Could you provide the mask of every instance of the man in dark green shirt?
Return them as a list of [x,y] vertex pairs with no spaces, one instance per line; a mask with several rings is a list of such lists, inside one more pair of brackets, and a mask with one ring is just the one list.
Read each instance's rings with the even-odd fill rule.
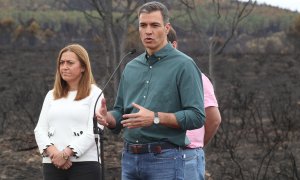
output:
[[186,130],[196,129],[202,127],[205,121],[205,117],[203,101],[203,90],[201,78],[201,73],[192,59],[188,56],[172,47],[167,40],[167,35],[171,26],[169,22],[168,10],[163,4],[154,1],[144,4],[140,9],[138,13],[139,21],[139,31],[141,40],[146,50],[146,52],[129,62],[124,69],[121,79],[115,104],[112,111],[107,112],[105,101],[102,101],[102,105],[97,114],[97,118],[99,123],[106,126],[116,133],[119,133],[122,128],[124,128],[124,148],[122,162],[122,179],[183,179],[183,171],[184,163],[182,150],[189,142],[186,136]]

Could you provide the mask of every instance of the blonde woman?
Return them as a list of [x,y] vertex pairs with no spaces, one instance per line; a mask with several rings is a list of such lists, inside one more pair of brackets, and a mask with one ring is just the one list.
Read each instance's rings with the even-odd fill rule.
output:
[[[93,132],[93,122],[94,106],[101,91],[95,84],[87,51],[80,44],[72,44],[63,48],[59,53],[57,60],[57,67],[53,89],[48,92],[45,98],[37,126],[34,131],[39,150],[43,157],[43,175],[45,180],[95,180],[100,178],[100,167],[98,159],[97,149]],[[97,108],[101,107],[98,103]],[[100,97],[100,103],[103,97]]]

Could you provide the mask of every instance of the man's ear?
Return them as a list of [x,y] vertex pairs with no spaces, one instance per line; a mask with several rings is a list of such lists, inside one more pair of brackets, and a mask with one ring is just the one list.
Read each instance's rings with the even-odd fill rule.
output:
[[168,22],[165,26],[165,30],[166,34],[168,34],[170,29],[171,29],[171,24],[169,23]]
[[173,47],[177,49],[178,43],[177,45],[177,41],[173,41],[172,44]]

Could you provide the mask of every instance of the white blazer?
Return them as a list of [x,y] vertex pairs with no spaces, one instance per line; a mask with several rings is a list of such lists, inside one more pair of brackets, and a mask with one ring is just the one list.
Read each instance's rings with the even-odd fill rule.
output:
[[[94,161],[98,161],[97,149],[96,148],[95,137],[93,131],[93,124],[94,106],[97,98],[102,90],[95,85],[92,85],[90,96],[78,101],[74,101],[77,91],[70,91],[67,97],[55,100],[53,97],[53,90],[50,90],[46,95],[36,128],[34,129],[35,137],[40,152],[42,155],[44,151],[49,145],[53,144],[60,150],[62,150],[68,146],[73,149],[76,156],[70,158],[71,162]],[[101,104],[101,100],[105,97],[102,94],[97,103],[96,111],[98,110]],[[43,157],[43,163],[51,163],[50,157]]]

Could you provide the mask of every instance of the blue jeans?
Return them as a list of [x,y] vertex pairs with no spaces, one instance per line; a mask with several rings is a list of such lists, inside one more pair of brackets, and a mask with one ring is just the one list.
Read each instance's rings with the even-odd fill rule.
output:
[[183,150],[178,148],[174,148],[170,149],[166,149],[161,151],[161,153],[154,153],[134,154],[123,149],[122,156],[122,180],[183,180],[184,174],[184,167],[185,163],[183,159]]
[[202,148],[197,148],[193,149],[186,149],[183,151],[185,156],[185,167],[184,172],[185,180],[204,180],[205,178],[205,156],[204,152]]

